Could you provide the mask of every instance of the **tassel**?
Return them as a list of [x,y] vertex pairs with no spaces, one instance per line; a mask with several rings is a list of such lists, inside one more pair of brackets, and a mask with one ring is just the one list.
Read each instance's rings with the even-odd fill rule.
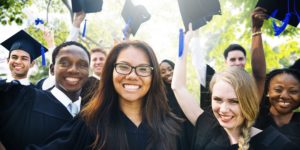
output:
[[179,32],[179,58],[182,56],[184,48],[184,34],[183,29],[180,29]]
[[45,67],[46,65],[45,51],[44,47],[42,46],[41,45],[41,50],[42,62],[42,66]]
[[38,18],[36,19],[35,20],[35,25],[44,24],[44,21],[42,19]]
[[127,40],[126,39],[128,35],[127,36],[128,32],[129,28],[130,28],[131,18],[129,18],[125,26],[122,31],[123,32],[123,36],[124,36],[123,40]]
[[86,24],[87,20],[85,19],[83,30],[82,35],[82,37],[85,37],[86,35]]
[[[285,16],[284,20],[281,22],[283,22],[281,26],[277,26],[274,19],[272,20],[272,24],[274,29],[275,35],[276,36],[280,35],[285,29],[287,26],[290,20],[292,13],[290,13],[290,9],[289,8],[290,4],[290,0],[288,0],[288,9],[287,9],[288,11]],[[276,14],[278,13],[278,9],[277,9],[272,13],[271,17],[275,18]]]

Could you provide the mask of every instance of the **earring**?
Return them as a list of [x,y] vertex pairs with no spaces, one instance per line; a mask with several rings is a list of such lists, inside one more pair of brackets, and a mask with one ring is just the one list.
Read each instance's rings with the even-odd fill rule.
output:
[[269,97],[269,94],[267,94],[266,97]]

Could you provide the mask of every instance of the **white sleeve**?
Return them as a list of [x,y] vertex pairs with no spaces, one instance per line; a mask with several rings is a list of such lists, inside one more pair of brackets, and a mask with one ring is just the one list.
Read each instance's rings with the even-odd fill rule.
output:
[[69,36],[68,36],[66,41],[78,41],[78,37],[80,32],[80,28],[78,28],[74,26],[72,26],[70,30],[70,32]]

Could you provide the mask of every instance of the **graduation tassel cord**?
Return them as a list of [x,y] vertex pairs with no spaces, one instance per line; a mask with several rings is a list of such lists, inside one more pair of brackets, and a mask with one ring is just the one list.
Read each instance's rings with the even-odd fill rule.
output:
[[181,58],[183,53],[184,47],[184,34],[183,29],[180,29],[179,32],[179,50],[178,57]]
[[294,2],[294,12],[298,19],[298,23],[300,23],[300,16],[296,9],[296,0]]
[[[277,26],[274,19],[272,21],[273,26],[275,34],[275,36],[278,36],[279,35],[284,31],[288,24],[290,20],[292,14],[290,12],[289,8],[290,4],[290,0],[288,0],[288,11],[285,16],[285,17],[281,26]],[[272,13],[271,17],[275,18],[276,14],[278,13],[278,9],[277,9]]]
[[42,46],[41,45],[41,50],[42,62],[42,66],[44,66],[45,68],[46,64],[45,51],[44,47]]
[[86,35],[86,25],[87,19],[85,19],[84,24],[82,35],[83,39]]

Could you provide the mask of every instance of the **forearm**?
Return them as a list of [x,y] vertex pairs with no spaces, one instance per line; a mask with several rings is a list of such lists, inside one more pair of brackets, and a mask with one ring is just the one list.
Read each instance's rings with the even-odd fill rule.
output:
[[192,124],[195,125],[196,121],[200,114],[202,114],[203,110],[198,106],[200,105],[196,102],[196,98],[188,91],[186,84],[186,65],[187,49],[185,49],[182,56],[181,57],[177,59],[174,70],[172,82],[172,88],[176,97],[177,101],[185,115]]
[[[255,79],[258,89],[259,96],[261,97],[263,93],[264,88],[264,84],[266,76],[266,64],[265,57],[262,40],[262,36],[261,33],[252,36],[251,56],[251,63],[253,76]],[[261,32],[260,28],[253,28],[252,33],[257,33]]]

